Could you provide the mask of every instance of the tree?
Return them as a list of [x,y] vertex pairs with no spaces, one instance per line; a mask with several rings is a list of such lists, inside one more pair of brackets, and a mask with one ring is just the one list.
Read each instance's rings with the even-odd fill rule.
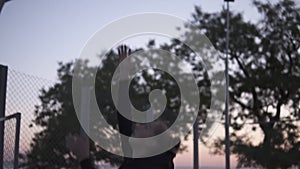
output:
[[[299,84],[300,66],[299,48],[300,44],[300,17],[294,2],[290,0],[286,0],[273,4],[254,1],[254,4],[262,16],[261,20],[255,24],[245,21],[241,13],[230,13],[231,22],[230,33],[230,82],[231,118],[231,152],[237,156],[239,168],[245,166],[271,168],[287,168],[298,163],[297,159],[300,155],[299,126],[296,122],[300,116],[299,108],[300,94]],[[61,64],[58,73],[59,80],[53,87],[47,90],[43,90],[40,97],[42,104],[36,108],[36,118],[34,123],[44,129],[37,133],[31,146],[31,150],[27,155],[26,167],[31,168],[51,168],[72,167],[77,165],[73,157],[68,154],[64,146],[64,136],[69,132],[78,132],[80,127],[74,112],[71,93],[71,80],[74,67],[73,63]],[[163,89],[169,97],[167,107],[172,110],[176,117],[176,108],[178,108],[180,94],[176,84],[170,76],[158,70],[151,72],[143,71],[131,82],[130,91],[130,97],[133,104],[136,108],[141,110],[145,109],[144,105],[149,103],[148,99],[149,93],[152,89]],[[197,41],[196,35],[204,33],[220,53],[225,53],[226,17],[226,10],[216,13],[205,13],[197,5],[191,19],[196,28],[187,24],[183,34],[184,38],[191,41]],[[209,112],[211,95],[210,87],[211,83],[203,65],[194,58],[193,51],[179,40],[173,39],[170,44],[161,45],[159,49],[170,51],[191,64],[196,77],[198,87],[202,89],[200,93],[190,93],[191,95],[200,94],[201,100],[199,112],[201,118],[200,131]],[[115,108],[111,98],[110,85],[113,70],[117,67],[117,55],[111,50],[103,61],[103,66],[99,68],[96,81],[97,91],[98,104],[108,122],[116,129]],[[91,154],[97,161],[105,160],[114,164],[119,163],[121,159],[105,151],[91,142]],[[260,131],[263,140],[255,144],[248,135],[243,133],[247,123],[253,124],[252,131]],[[215,149],[215,153],[224,153],[224,139],[220,138],[211,142]],[[87,62],[81,61],[80,63],[87,71],[83,73],[83,77],[89,77],[89,70],[97,68],[88,66]],[[149,41],[148,49],[154,48],[155,41]],[[150,56],[158,53],[154,49],[146,52]],[[204,44],[195,43],[194,50]],[[183,73],[182,80],[186,80]],[[144,51],[149,50],[145,48],[140,50]]]
[[[60,63],[58,71],[58,80],[51,88],[41,90],[40,99],[42,105],[36,106],[34,124],[43,128],[40,132],[36,133],[32,141],[30,150],[24,157],[22,167],[33,168],[60,168],[64,167],[69,168],[75,168],[78,164],[74,157],[68,152],[65,146],[65,136],[69,133],[78,133],[80,130],[80,125],[75,113],[74,104],[72,100],[72,80],[75,63],[71,62],[69,63]],[[164,91],[167,99],[167,108],[172,114],[163,113],[159,118],[170,120],[168,125],[172,124],[177,116],[180,105],[180,101],[181,95],[176,81],[169,75],[165,72],[155,69],[151,71],[141,71],[131,82],[129,90],[132,103],[137,109],[142,110],[146,109],[145,105],[149,105],[149,92],[155,89],[160,89]],[[96,98],[100,109],[107,122],[113,127],[111,128],[104,128],[100,124],[93,126],[92,130],[98,131],[100,136],[104,131],[111,131],[117,128],[116,108],[112,99],[111,90],[111,84],[113,73],[118,65],[118,56],[114,51],[110,51],[102,57],[101,66],[98,68],[89,65],[88,61],[78,60],[76,64],[83,70],[80,75],[84,83],[87,79],[91,78],[91,71],[97,69],[96,84]],[[122,158],[106,151],[90,140],[91,157],[96,161],[103,161],[108,162],[114,165],[120,164]],[[154,41],[150,41],[147,49],[137,49],[137,51],[149,50],[143,54],[152,55],[156,54],[161,55],[158,50],[153,50]],[[204,88],[209,87],[208,78],[203,78],[198,80],[198,86]],[[198,95],[203,99],[209,98],[209,92],[203,92],[195,93],[189,93],[189,96]],[[183,74],[180,80],[184,82],[188,76]],[[175,70],[177,66],[170,67],[170,72]],[[157,63],[164,60],[159,56]],[[169,60],[169,64],[175,60]],[[198,70],[203,71],[199,66]],[[114,137],[113,134],[107,137]],[[184,150],[184,146],[180,149]],[[198,71],[198,76],[201,76]]]
[[[288,168],[299,163],[300,151],[299,133],[300,101],[300,88],[299,84],[300,74],[300,14],[294,2],[290,0],[282,0],[275,4],[269,2],[265,3],[257,1],[253,1],[254,5],[263,18],[255,24],[245,21],[240,13],[230,13],[231,20],[229,53],[230,55],[230,91],[231,106],[230,110],[231,118],[231,152],[237,156],[238,163],[238,167]],[[198,7],[196,6],[192,22],[197,25],[200,30],[205,33],[218,50],[225,54],[226,16],[226,10],[219,13],[205,13]],[[261,131],[262,141],[255,144],[248,134],[242,133],[246,127],[248,123],[253,124],[252,131]],[[219,138],[212,143],[216,153],[224,153],[224,138]]]
[[[77,161],[68,151],[65,146],[65,138],[68,133],[79,133],[80,129],[80,125],[75,112],[72,100],[72,74],[74,63],[70,62],[71,63],[59,63],[58,76],[59,81],[48,89],[42,89],[39,97],[42,104],[36,106],[35,114],[34,125],[39,126],[43,129],[40,132],[36,133],[32,141],[30,151],[25,155],[21,166],[28,168],[49,168],[49,169],[66,167],[69,168],[75,168],[79,165]],[[94,144],[90,144],[91,153],[96,160],[100,159],[103,161],[110,162],[114,164],[120,163],[121,159],[101,149]],[[82,67],[88,63],[81,61]]]

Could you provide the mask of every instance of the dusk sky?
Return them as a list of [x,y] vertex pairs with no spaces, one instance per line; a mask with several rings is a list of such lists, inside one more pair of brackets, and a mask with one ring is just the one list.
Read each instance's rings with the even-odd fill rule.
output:
[[[135,0],[117,1],[98,1],[94,0],[88,1],[82,1],[64,0],[56,2],[45,0],[14,0],[5,4],[0,17],[0,63],[7,65],[11,68],[22,72],[55,80],[56,75],[57,61],[71,61],[78,57],[81,50],[86,42],[97,30],[113,21],[125,16],[145,12],[156,12],[169,14],[186,19],[190,19],[195,5],[200,5],[204,11],[212,12],[221,10],[224,4],[222,0],[213,1],[197,0],[181,1],[183,0],[166,0],[162,1],[158,0],[144,1]],[[232,10],[243,12],[246,19],[256,20],[259,17],[250,0],[236,1],[231,6]]]
[[[109,1],[91,0],[87,1],[81,0],[62,0],[58,1],[42,0],[13,0],[5,4],[0,15],[0,64],[7,65],[12,69],[28,74],[55,81],[56,79],[56,70],[58,67],[57,63],[60,61],[66,62],[75,60],[79,55],[81,50],[90,37],[98,30],[105,25],[122,17],[138,13],[149,12],[156,12],[169,14],[183,18],[187,20],[191,19],[191,14],[194,10],[195,5],[201,6],[204,11],[211,12],[220,11],[225,4],[222,0],[190,0],[186,1],[180,0],[151,0],[146,1],[136,0],[124,0],[120,1],[114,0]],[[259,19],[259,15],[250,0],[238,0],[230,5],[231,10],[243,13],[246,20],[255,22]],[[209,150],[201,145],[200,150],[200,166],[224,166],[226,157],[209,155]],[[185,166],[192,166],[192,143],[190,142],[189,151],[179,155],[176,159],[176,165]],[[215,135],[223,135],[223,127],[220,126]],[[236,164],[233,159],[232,164]]]

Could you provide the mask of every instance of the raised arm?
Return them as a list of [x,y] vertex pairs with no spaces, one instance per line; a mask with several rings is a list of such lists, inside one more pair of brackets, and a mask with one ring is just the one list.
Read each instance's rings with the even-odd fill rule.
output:
[[[126,77],[128,74],[130,69],[128,65],[124,64],[120,67],[120,77],[119,81],[120,81],[119,85],[118,100],[119,108],[122,109],[122,112],[127,113],[127,117],[131,116],[130,115],[131,110],[130,105],[130,100],[127,99],[122,91],[129,91],[128,86],[129,81],[128,81]],[[121,134],[125,135],[130,137],[132,134],[132,121],[127,119],[122,115],[118,111],[117,115],[118,121],[119,130]],[[122,62],[126,57],[130,56],[131,52],[130,48],[124,45],[122,45],[118,47],[119,61]],[[128,155],[132,154],[132,151],[128,141],[125,137],[121,137],[123,153],[127,155]]]

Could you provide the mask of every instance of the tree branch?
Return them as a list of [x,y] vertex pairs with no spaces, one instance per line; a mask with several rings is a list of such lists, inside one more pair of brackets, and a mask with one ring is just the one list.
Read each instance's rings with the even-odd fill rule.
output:
[[237,62],[239,66],[247,78],[250,78],[250,76],[248,72],[245,68],[242,62],[241,62],[236,54],[232,54],[233,57]]

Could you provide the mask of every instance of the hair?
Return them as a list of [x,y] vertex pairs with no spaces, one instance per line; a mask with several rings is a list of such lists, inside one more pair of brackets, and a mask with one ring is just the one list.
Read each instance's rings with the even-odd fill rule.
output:
[[147,123],[143,123],[135,124],[133,128],[133,134],[131,134],[135,137],[143,137],[143,138],[147,137],[151,137],[159,134],[167,130],[168,129],[167,125],[164,121],[158,120],[153,122]]

